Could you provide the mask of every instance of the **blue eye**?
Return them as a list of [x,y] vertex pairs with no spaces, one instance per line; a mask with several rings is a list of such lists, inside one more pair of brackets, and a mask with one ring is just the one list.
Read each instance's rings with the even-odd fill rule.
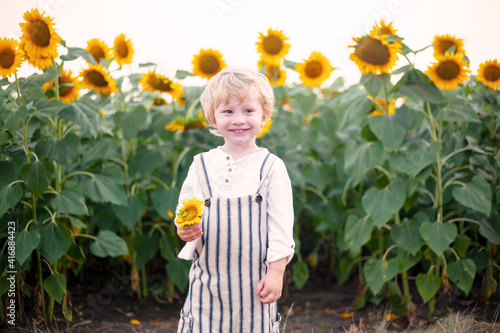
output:
[[227,113],[228,114],[232,113],[232,110],[226,110],[221,113]]
[[244,111],[246,112],[244,113],[251,113],[254,111],[250,109],[248,109]]

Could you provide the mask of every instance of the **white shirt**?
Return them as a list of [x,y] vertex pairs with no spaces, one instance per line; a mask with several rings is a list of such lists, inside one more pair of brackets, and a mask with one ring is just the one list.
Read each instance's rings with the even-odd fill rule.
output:
[[[294,219],[292,186],[284,162],[277,157],[263,185],[268,189],[267,205],[269,246],[267,252],[267,261],[272,262],[287,257],[287,264],[293,258],[295,243],[293,237],[293,227]],[[213,197],[225,197],[230,198],[246,196],[257,193],[260,177],[260,169],[269,151],[263,147],[256,153],[247,155],[235,161],[232,157],[224,152],[221,147],[217,147],[204,154],[205,165],[209,179]],[[180,193],[177,214],[183,202],[195,197],[201,201],[205,200],[198,178],[196,168],[193,162],[190,167]],[[194,252],[200,238],[185,244],[178,256],[183,259],[190,260],[194,259]]]

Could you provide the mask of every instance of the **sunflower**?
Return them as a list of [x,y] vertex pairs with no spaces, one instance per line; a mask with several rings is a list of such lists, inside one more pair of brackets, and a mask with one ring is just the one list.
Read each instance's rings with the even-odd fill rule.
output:
[[54,58],[58,56],[57,45],[62,41],[61,37],[56,34],[53,27],[52,18],[48,16],[45,18],[43,11],[41,15],[37,9],[33,9],[30,11],[25,12],[24,17],[25,23],[19,23],[22,30],[21,42],[24,43],[24,49],[31,59],[40,58]]
[[202,215],[202,206],[204,202],[196,199],[196,197],[192,198],[194,199],[188,200],[183,202],[183,205],[179,212],[179,213],[175,221],[179,223],[179,228],[186,226],[191,226],[200,223]]
[[258,64],[258,65],[260,69],[264,69],[265,74],[268,79],[271,86],[279,86],[284,85],[284,84],[286,80],[286,74],[285,70],[281,68],[280,63],[279,61],[271,63],[265,63],[264,61],[260,60]]
[[[445,35],[435,36],[433,42],[434,55],[436,58],[440,55],[445,55],[446,52],[465,55],[464,44],[462,39],[456,38],[447,34]],[[455,50],[449,50],[454,46]]]
[[297,64],[295,70],[299,73],[299,77],[302,81],[303,85],[310,87],[320,86],[325,80],[329,78],[333,69],[328,60],[328,59],[318,52],[312,52],[309,59],[304,59],[304,62]]
[[[376,36],[379,37],[383,36],[390,37],[390,36],[399,37],[396,33],[397,31],[398,30],[392,27],[392,22],[387,24],[386,24],[384,20],[382,19],[379,23],[374,25],[371,32],[372,33]],[[401,40],[397,40],[392,43],[397,43],[401,44],[402,42]]]
[[271,63],[275,61],[280,60],[289,52],[290,44],[284,42],[288,39],[281,31],[270,29],[267,30],[267,36],[259,32],[260,38],[259,36],[260,41],[256,42],[258,52],[261,54],[261,60],[267,63]]
[[177,131],[181,132],[184,131],[185,127],[185,122],[184,118],[178,118],[176,119],[165,126],[165,129],[172,132]]
[[349,46],[355,49],[349,58],[357,64],[360,71],[366,74],[372,73],[375,74],[381,74],[385,73],[389,74],[394,66],[398,57],[397,53],[401,52],[401,43],[387,43],[385,35],[380,36],[376,36],[372,30],[372,34],[359,38],[353,38],[357,45]]
[[95,38],[93,39],[92,39],[87,42],[87,46],[85,49],[87,52],[91,54],[98,64],[99,64],[102,57],[106,60],[110,60],[111,58],[111,49],[107,46],[105,42]]
[[386,103],[386,99],[376,98],[374,100],[374,106],[372,110],[369,114],[371,116],[376,115],[395,114],[396,110],[395,101],[395,99],[390,99],[388,108],[387,109]]
[[202,127],[208,127],[208,125],[204,117],[203,112],[202,110],[199,110],[197,118],[188,119],[188,120],[185,124],[185,129],[192,129]]
[[153,92],[159,91],[160,92],[166,92],[170,94],[174,98],[180,98],[183,94],[182,87],[179,83],[175,83],[171,80],[167,78],[163,75],[157,74],[153,71],[149,71],[149,72],[143,75],[140,81],[141,85],[142,83],[143,90]]
[[115,38],[113,50],[114,58],[121,67],[124,64],[131,64],[134,53],[134,50],[132,45],[131,40],[127,40],[125,34],[121,34]]
[[87,88],[103,94],[108,94],[119,91],[116,86],[116,82],[109,74],[105,72],[101,65],[93,65],[89,64],[88,68],[83,70],[80,74],[83,80],[83,85]]
[[0,75],[5,78],[13,74],[16,74],[18,69],[21,65],[23,61],[23,52],[19,47],[19,43],[13,39],[5,38],[0,39]]
[[25,42],[21,41],[20,45],[20,49],[23,51],[24,55],[24,59],[28,61],[29,64],[42,70],[44,70],[49,67],[52,66],[53,62],[53,58],[51,57],[47,57],[39,56],[35,54],[30,54],[25,51]]
[[192,62],[193,66],[193,73],[202,77],[209,79],[217,74],[221,70],[226,67],[226,63],[224,61],[220,52],[216,50],[210,49],[207,50],[201,49],[199,54],[195,55]]
[[500,65],[496,59],[494,60],[488,60],[480,64],[477,76],[477,80],[481,82],[491,88],[496,89],[500,88]]
[[273,122],[272,119],[268,119],[270,120],[267,120],[257,137],[258,138],[260,138],[264,136],[264,135],[268,133],[271,128]]
[[459,83],[463,83],[468,77],[470,70],[466,68],[468,66],[468,62],[464,60],[462,54],[448,53],[448,52],[443,55],[438,55],[436,58],[437,62],[432,64],[425,73],[430,76],[430,81],[432,81],[443,90],[457,89]]
[[[76,77],[72,77],[72,70],[62,70],[62,76],[58,77],[58,81],[59,87],[66,85],[59,93],[59,98],[62,102],[66,103],[70,103],[74,101],[79,95],[79,91],[82,87],[81,81],[78,81]],[[53,89],[55,87],[54,80],[49,82],[48,82],[43,85],[43,90]]]
[[168,103],[164,98],[158,97],[156,98],[154,98],[152,106],[153,107],[159,106],[168,105]]

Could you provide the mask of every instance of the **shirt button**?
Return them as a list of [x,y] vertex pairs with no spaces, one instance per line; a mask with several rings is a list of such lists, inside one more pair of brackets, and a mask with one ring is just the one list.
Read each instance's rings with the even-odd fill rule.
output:
[[225,179],[225,182],[228,183],[229,181],[229,179]]
[[228,160],[231,158],[228,156],[225,158]]
[[229,168],[228,171],[231,172],[232,170],[232,168]]

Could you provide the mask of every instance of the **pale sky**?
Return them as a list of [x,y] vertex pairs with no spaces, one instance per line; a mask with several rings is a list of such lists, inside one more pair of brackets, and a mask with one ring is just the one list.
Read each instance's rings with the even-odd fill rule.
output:
[[[93,38],[102,39],[111,47],[115,37],[122,33],[132,40],[135,51],[133,72],[139,71],[136,67],[138,63],[153,62],[158,64],[158,72],[172,78],[177,69],[192,71],[192,58],[202,48],[219,50],[227,64],[256,68],[259,57],[255,44],[260,32],[266,33],[269,28],[282,30],[291,45],[287,60],[300,62],[314,51],[322,52],[336,69],[327,83],[342,75],[348,84],[358,83],[360,73],[356,65],[348,58],[351,51],[347,46],[353,44],[352,37],[358,37],[370,31],[374,23],[382,19],[392,23],[398,34],[411,49],[417,50],[431,44],[435,35],[449,34],[463,39],[472,74],[476,74],[479,64],[489,59],[500,59],[500,44],[498,40],[500,0],[308,0],[84,0],[0,0],[4,9],[0,13],[0,37],[18,38],[22,35],[19,23],[23,22],[23,12],[35,7],[52,17],[58,34],[66,41],[68,46],[85,48],[87,41]],[[428,49],[417,56],[416,67],[424,72],[433,60],[432,49]],[[30,74],[35,70],[25,63],[18,74],[23,77]],[[297,82],[297,74],[289,71],[287,76],[290,82]],[[79,73],[80,63],[71,64],[73,70]],[[406,60],[400,60],[397,65],[407,65]]]

